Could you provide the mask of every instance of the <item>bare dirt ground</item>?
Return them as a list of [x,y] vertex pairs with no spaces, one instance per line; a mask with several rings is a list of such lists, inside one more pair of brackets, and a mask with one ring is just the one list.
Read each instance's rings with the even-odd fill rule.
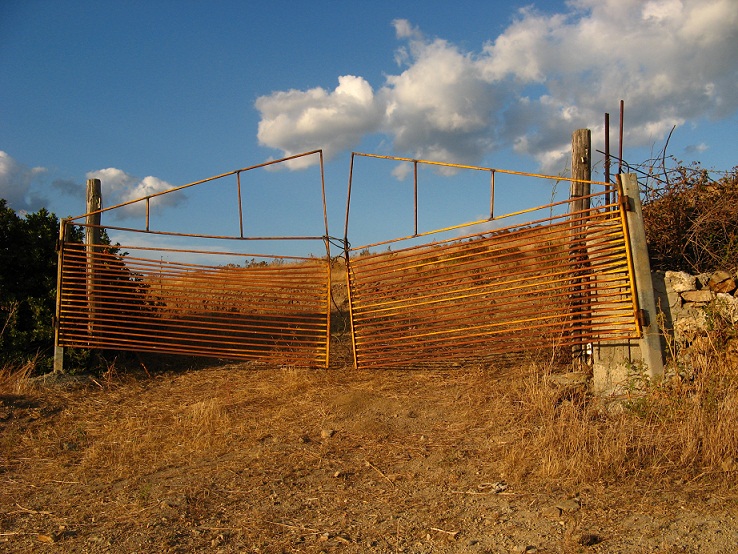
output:
[[[687,552],[738,552],[738,498],[735,459],[713,468],[679,467],[679,438],[668,452],[653,452],[658,425],[632,411],[605,410],[574,391],[561,391],[547,382],[546,371],[533,367],[513,372],[486,367],[463,367],[447,371],[358,371],[350,369],[310,370],[233,364],[121,377],[112,370],[103,378],[26,383],[0,394],[0,550],[7,552],[376,552],[381,553],[522,552]],[[583,422],[598,431],[578,447]]]

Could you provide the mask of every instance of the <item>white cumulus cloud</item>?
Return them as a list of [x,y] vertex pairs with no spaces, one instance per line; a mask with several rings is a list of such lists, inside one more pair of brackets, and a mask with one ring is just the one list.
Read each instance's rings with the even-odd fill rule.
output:
[[[100,179],[103,199],[107,207],[132,201],[163,192],[175,187],[171,184],[154,176],[148,176],[142,179],[129,174],[119,168],[106,168],[98,170],[91,171],[86,174],[88,179]],[[162,208],[177,206],[185,199],[184,192],[178,191],[174,193],[159,196],[151,200],[151,206]],[[120,209],[119,213],[113,212],[119,217],[123,217],[145,213],[145,202],[141,201]]]
[[9,207],[19,211],[36,211],[47,204],[47,198],[33,188],[34,183],[47,172],[46,168],[40,167],[29,167],[19,162],[4,151],[0,151],[0,197],[6,200]]
[[384,82],[375,87],[359,75],[338,76],[338,86],[331,91],[320,88],[274,92],[255,101],[261,116],[257,135],[261,144],[289,155],[322,147],[328,157],[357,145],[366,135],[379,134],[389,137],[397,154],[475,164],[502,147],[511,147],[536,159],[543,170],[560,172],[569,154],[571,131],[586,126],[601,134],[603,112],[616,110],[620,99],[626,100],[626,143],[633,146],[649,145],[664,138],[672,126],[705,119],[721,119],[734,113],[738,107],[738,11],[735,0],[570,0],[564,13],[545,14],[530,6],[517,12],[507,28],[476,51],[467,51],[441,38],[428,38],[406,19],[393,22],[399,44],[394,61],[400,64],[400,73],[388,71]]
[[[257,98],[256,105],[262,116],[258,129],[258,140],[262,145],[282,150],[285,157],[307,151],[323,148],[327,156],[354,146],[359,142],[364,134],[375,132],[381,120],[381,113],[372,88],[364,78],[349,75],[338,77],[338,86],[330,92],[322,88],[315,88],[305,91],[291,90]],[[315,162],[313,158],[304,158],[290,162],[293,168],[303,167]]]

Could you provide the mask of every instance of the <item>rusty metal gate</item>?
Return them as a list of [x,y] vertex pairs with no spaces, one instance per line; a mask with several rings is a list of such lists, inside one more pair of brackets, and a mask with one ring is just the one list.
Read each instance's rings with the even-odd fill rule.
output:
[[[500,215],[494,213],[495,176],[534,179],[558,178],[485,168],[353,153],[343,242],[354,364],[358,368],[429,367],[511,356],[552,356],[587,350],[594,344],[635,339],[641,334],[624,210],[617,190],[602,182],[602,191],[590,195],[588,209],[573,208],[574,201],[567,200]],[[321,151],[314,151],[224,174],[95,212],[102,213],[138,203],[145,205],[145,229],[103,226],[83,216],[61,222],[56,323],[56,346],[157,352],[262,361],[271,363],[328,367],[330,355],[331,263]],[[324,234],[312,236],[244,236],[241,203],[241,173],[309,155],[319,155]],[[414,167],[415,232],[410,236],[354,247],[350,246],[348,232],[355,155],[413,163]],[[428,232],[417,231],[418,170],[419,165],[490,173],[490,217]],[[240,234],[231,237],[153,231],[150,222],[150,202],[156,197],[235,176]],[[238,244],[317,241],[325,248],[325,256],[278,255],[201,247],[173,248],[155,242],[163,236],[203,241],[232,241]],[[72,227],[116,232],[124,243],[111,246],[78,243],[67,238]],[[235,257],[252,261],[236,264],[224,261]],[[192,262],[193,254],[208,262]],[[379,246],[395,250],[377,252]]]
[[[589,196],[592,208],[571,213],[568,200],[453,227],[456,237],[402,247],[409,239],[430,238],[446,229],[420,234],[416,232],[411,236],[352,248],[345,236],[348,284],[355,366],[365,368],[449,366],[450,362],[469,362],[519,354],[529,356],[572,352],[572,348],[588,349],[592,344],[636,338],[640,335],[624,212],[614,193],[605,183],[602,191]],[[491,206],[494,202],[495,173],[524,176],[515,172],[354,153],[365,156],[491,172]],[[525,222],[473,232],[481,225],[525,217]],[[401,247],[392,251],[370,252],[377,245]],[[348,207],[351,202],[351,179]]]
[[[75,225],[88,229],[101,227],[78,221],[90,214],[63,221],[60,232],[59,273],[56,325],[56,343],[58,347],[110,349],[192,355],[308,366],[327,366],[329,355],[330,301],[330,269],[322,151],[316,151],[238,170],[100,211],[105,212],[140,202],[146,205],[146,225],[144,229],[104,226],[126,242],[115,246],[83,244],[69,240],[69,230]],[[241,173],[299,157],[320,155],[320,172],[325,230],[323,235],[266,237],[244,236],[241,203]],[[217,236],[158,232],[151,229],[149,204],[152,198],[204,183],[223,180],[234,176],[237,189],[241,232],[235,236]],[[258,254],[238,250],[216,251],[211,244],[225,242],[232,244],[316,243],[327,253],[322,257]],[[201,245],[200,249],[157,246],[156,241],[182,239]],[[232,264],[227,260],[250,258],[246,263]],[[207,263],[192,263],[193,256]]]

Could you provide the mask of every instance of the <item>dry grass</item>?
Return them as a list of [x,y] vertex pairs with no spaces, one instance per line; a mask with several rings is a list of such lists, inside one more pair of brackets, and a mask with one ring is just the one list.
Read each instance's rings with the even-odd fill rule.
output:
[[11,364],[7,364],[0,369],[0,394],[5,395],[19,395],[29,393],[33,388],[30,378],[35,369],[35,362],[31,360],[18,367]]
[[[348,389],[356,400],[374,397],[396,402],[398,410],[433,406],[432,420],[441,413],[454,417],[453,425],[445,418],[439,419],[437,431],[457,445],[481,435],[493,438],[481,446],[494,461],[498,473],[513,481],[587,483],[634,478],[693,478],[731,481],[738,466],[738,362],[734,346],[718,351],[708,339],[690,347],[691,378],[673,376],[660,385],[633,388],[632,394],[616,401],[593,398],[581,389],[556,386],[548,380],[551,369],[531,364],[522,370],[496,370],[480,367],[450,372],[392,372],[312,371],[296,369],[207,369],[198,374],[166,374],[148,380],[125,376],[91,382],[88,391],[43,389],[31,379],[33,363],[12,371],[8,366],[0,371],[0,398],[10,407],[19,398],[61,408],[65,422],[55,433],[67,432],[72,426],[85,445],[79,464],[80,475],[91,471],[125,479],[147,470],[187,463],[197,457],[229,454],[240,440],[262,433],[297,434],[313,426],[336,424],[335,405],[345,401],[339,391]],[[361,419],[359,404],[343,406]],[[360,426],[362,422],[342,421],[343,425]],[[382,447],[382,435],[373,446]]]
[[[434,552],[460,552],[454,532],[481,533],[493,513],[504,513],[508,504],[545,507],[546,497],[581,495],[597,510],[638,502],[668,513],[675,494],[683,507],[693,489],[731,499],[738,466],[738,357],[732,347],[703,341],[690,347],[691,376],[671,378],[658,386],[634,387],[632,395],[610,405],[590,396],[583,389],[555,386],[549,378],[554,368],[530,363],[514,368],[479,366],[443,371],[314,371],[243,364],[138,378],[110,368],[108,378],[70,386],[42,386],[29,379],[30,371],[0,372],[0,476],[0,533],[16,533],[9,551],[25,551],[44,536],[78,549],[103,536],[118,551],[181,547],[181,552],[220,545],[228,551],[320,551],[333,541],[349,541],[356,553],[376,542],[376,551],[424,551],[416,546],[426,540]],[[538,532],[565,542],[556,551],[566,552],[583,524],[575,517],[563,538],[548,528],[546,518],[537,517]],[[506,481],[512,496],[490,496],[491,484]]]

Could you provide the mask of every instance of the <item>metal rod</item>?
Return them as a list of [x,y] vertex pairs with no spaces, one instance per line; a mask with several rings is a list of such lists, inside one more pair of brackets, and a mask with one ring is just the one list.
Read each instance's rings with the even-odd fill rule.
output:
[[[637,284],[635,278],[635,270],[633,256],[629,241],[625,239],[624,243],[628,267],[629,279],[633,291],[632,296],[632,308],[635,315],[639,310],[639,304],[637,290]],[[618,212],[621,219],[621,222],[626,238],[629,234],[628,222],[627,218],[628,198],[624,191],[624,187],[622,181],[622,172],[617,175],[617,182],[618,196],[620,203]],[[636,316],[635,321],[639,337],[642,333],[641,321]]]
[[244,238],[243,229],[243,213],[242,206],[241,183],[241,173],[240,171],[236,173],[237,179],[237,196],[238,202],[239,218],[240,238]]
[[348,250],[348,234],[349,218],[351,199],[353,172],[355,154],[353,151],[350,158],[349,176],[346,206],[346,213],[344,227],[344,236],[343,240],[345,249]]
[[[353,152],[351,157],[355,156],[353,155],[371,158],[384,159],[408,162],[416,162],[427,165],[446,167],[460,169],[466,169],[480,171],[489,171],[493,170],[498,173],[539,178],[542,179],[560,181],[562,177],[548,175],[495,168],[442,162],[393,156],[372,154],[367,153]],[[603,185],[606,183],[594,181],[586,181],[595,184]]]
[[414,231],[413,236],[418,236],[418,161],[414,160],[413,164],[414,168]]
[[[605,113],[604,126],[604,134],[605,132],[604,141],[605,154],[604,165],[604,174],[606,183],[610,183],[610,163],[611,165],[610,156],[610,126],[609,113]],[[605,203],[610,205],[610,188],[608,184],[607,191],[605,197]]]
[[329,368],[330,358],[331,328],[332,298],[332,259],[331,254],[327,210],[327,205],[324,170],[324,157],[321,149],[320,156],[321,192],[325,235],[324,242],[327,262],[326,267],[327,271],[326,280],[328,284],[326,288],[326,320],[325,339],[326,351],[324,368]]
[[[324,236],[327,241],[329,234],[329,229],[327,211],[327,204],[325,183],[324,160],[323,152],[321,149],[319,152],[320,175],[321,189],[321,194],[323,215],[324,225]],[[330,258],[330,247],[328,253]]]
[[[247,167],[241,168],[179,186],[143,197],[114,205],[106,208],[102,208],[91,213],[105,212],[140,202],[146,200],[178,191],[233,175],[239,172],[244,172],[269,166],[320,153],[323,150],[315,150],[298,154],[276,160],[272,160]],[[91,214],[86,213],[81,215],[70,218],[73,221],[84,218]]]
[[[291,241],[295,240],[299,241],[308,240],[323,240],[324,236],[260,236],[242,237],[227,235],[212,235],[158,231],[145,230],[107,225],[103,227],[108,230],[127,231],[137,233],[145,233],[155,235],[163,235],[167,236],[212,239],[227,240],[260,241],[277,241],[286,240]],[[82,228],[91,227],[91,225],[79,224]],[[97,227],[103,228],[101,225]]]
[[491,220],[494,219],[495,187],[495,171],[493,168],[490,172],[490,215],[489,219]]
[[624,124],[624,100],[620,99],[619,125],[619,144],[618,167],[618,173],[622,174],[623,148]]

